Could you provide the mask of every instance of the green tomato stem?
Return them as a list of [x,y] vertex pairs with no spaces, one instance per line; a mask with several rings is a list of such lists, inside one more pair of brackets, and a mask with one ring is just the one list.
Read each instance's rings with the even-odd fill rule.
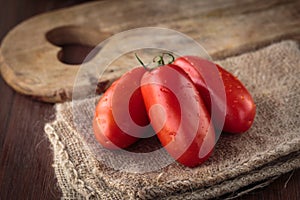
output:
[[139,62],[144,68],[145,69],[148,71],[151,71],[151,69],[147,67],[137,55],[135,52],[135,56]]
[[[166,53],[162,53],[162,54],[157,56],[153,58],[153,63],[157,63],[157,67],[165,65],[165,60],[166,56],[170,58],[171,58],[167,64],[170,64],[174,62],[175,58],[171,53],[165,52]],[[147,67],[138,56],[135,52],[135,56],[139,62],[147,71],[151,71],[152,69]]]

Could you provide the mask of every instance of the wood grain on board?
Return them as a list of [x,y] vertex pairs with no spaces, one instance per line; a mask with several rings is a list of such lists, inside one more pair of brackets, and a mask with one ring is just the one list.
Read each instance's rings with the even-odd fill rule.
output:
[[[100,42],[112,35],[125,30],[140,27],[150,26],[170,28],[188,35],[201,44],[214,59],[220,59],[227,56],[239,54],[284,38],[294,38],[299,39],[300,31],[300,1],[271,0],[267,1],[252,0],[242,1],[231,0],[227,1],[214,0],[200,1],[168,0],[146,1],[130,0],[125,3],[121,1],[108,1],[92,2],[69,8],[55,11],[36,16],[20,24],[8,33],[2,42],[1,49],[2,58],[1,71],[4,80],[17,91],[43,101],[50,102],[59,102],[71,99],[74,81],[81,62],[89,51]],[[123,73],[126,68],[119,67],[114,70],[106,71],[99,85],[105,88],[112,81]]]

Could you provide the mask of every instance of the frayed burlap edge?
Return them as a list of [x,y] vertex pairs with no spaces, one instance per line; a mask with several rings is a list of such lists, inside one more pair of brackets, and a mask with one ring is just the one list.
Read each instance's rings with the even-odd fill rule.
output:
[[[61,139],[54,128],[56,126],[68,126],[65,124],[61,124],[57,121],[51,125],[46,123],[45,131],[52,145],[54,154],[54,161],[53,165],[55,172],[58,184],[61,189],[62,193],[62,199],[123,199],[125,194],[123,194],[115,188],[111,193],[110,189],[104,181],[100,177],[96,180],[92,180],[93,178],[88,182],[84,181],[85,179],[82,178],[76,167],[70,158],[66,145]],[[90,152],[85,149],[80,150],[85,159],[85,163],[91,164],[93,167],[97,161],[92,157]],[[74,136],[72,139],[74,143],[84,146],[80,138]]]

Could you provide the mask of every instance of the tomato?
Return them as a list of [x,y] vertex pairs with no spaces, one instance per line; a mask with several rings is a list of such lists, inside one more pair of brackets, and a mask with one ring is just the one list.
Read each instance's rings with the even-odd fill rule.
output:
[[[247,131],[251,126],[254,120],[256,112],[256,108],[255,104],[251,95],[242,83],[235,77],[230,73],[221,67],[207,60],[194,56],[186,56],[178,58],[173,63],[178,66],[185,71],[192,80],[206,104],[207,108],[211,108],[211,104],[212,105],[216,106],[217,114],[216,118],[212,119],[216,126],[222,117],[225,117],[225,123],[224,121],[223,131],[233,133],[241,133]],[[223,83],[225,90],[225,98],[221,98],[221,93],[217,86],[213,84],[207,84],[205,80],[212,79],[216,79],[215,83],[217,83],[219,76]],[[211,74],[212,67],[214,67],[216,66],[219,73]]]
[[140,82],[143,75],[146,71],[143,67],[138,67],[126,73],[112,84],[103,95],[97,104],[93,121],[94,134],[98,142],[103,146],[109,149],[125,148],[129,146],[139,139],[139,138],[143,133],[145,129],[141,128],[149,124],[149,122],[143,100],[140,87]]
[[141,81],[141,89],[143,98],[150,121],[150,123],[155,131],[161,143],[170,155],[180,163],[189,167],[194,167],[205,161],[211,155],[215,142],[215,134],[213,126],[210,123],[210,116],[197,90],[188,76],[178,67],[172,64],[168,64],[149,71],[144,74]]

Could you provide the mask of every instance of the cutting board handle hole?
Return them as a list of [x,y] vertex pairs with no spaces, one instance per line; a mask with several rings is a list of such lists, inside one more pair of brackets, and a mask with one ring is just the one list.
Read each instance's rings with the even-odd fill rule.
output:
[[[100,42],[106,39],[112,34],[106,32],[102,32],[90,27],[70,25],[71,26],[63,26],[55,28],[47,32],[45,36],[48,41],[52,44],[61,48],[57,54],[57,58],[62,62],[69,65],[79,65],[85,62],[92,60],[93,58],[101,48],[97,46]],[[86,56],[96,47],[97,47],[96,52],[91,56]]]

